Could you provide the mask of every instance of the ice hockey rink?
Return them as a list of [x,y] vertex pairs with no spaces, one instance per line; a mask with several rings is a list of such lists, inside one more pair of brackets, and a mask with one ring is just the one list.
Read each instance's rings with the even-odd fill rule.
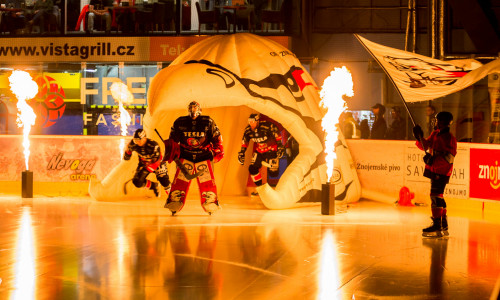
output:
[[446,239],[421,238],[421,229],[430,223],[428,207],[403,207],[365,200],[346,206],[338,206],[337,215],[321,216],[320,204],[297,204],[296,208],[285,210],[267,210],[255,199],[240,197],[222,199],[223,209],[210,217],[203,211],[198,201],[192,198],[178,215],[172,216],[163,206],[163,202],[155,199],[117,202],[98,202],[85,197],[23,198],[15,196],[0,196],[2,230],[0,234],[0,299],[307,299],[498,299],[495,290],[500,271],[500,218],[483,212],[449,211],[450,237]]

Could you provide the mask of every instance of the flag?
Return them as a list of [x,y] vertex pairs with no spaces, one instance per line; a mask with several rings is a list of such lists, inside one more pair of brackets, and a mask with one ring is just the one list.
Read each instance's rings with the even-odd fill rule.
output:
[[475,83],[489,74],[500,72],[500,59],[497,59],[484,65],[474,59],[442,61],[414,53],[388,47],[372,42],[358,35],[355,35],[362,44],[378,62],[399,91],[403,99],[408,102],[415,102],[435,99],[461,90]]

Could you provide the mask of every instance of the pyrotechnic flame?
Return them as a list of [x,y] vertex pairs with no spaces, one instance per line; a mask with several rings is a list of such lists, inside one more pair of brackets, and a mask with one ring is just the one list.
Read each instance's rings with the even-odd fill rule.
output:
[[322,120],[322,125],[323,129],[326,133],[325,142],[325,148],[328,180],[330,181],[333,173],[334,165],[334,160],[336,159],[335,144],[338,139],[338,128],[339,118],[342,113],[347,107],[346,103],[343,98],[343,95],[350,97],[354,96],[351,72],[344,66],[341,68],[335,68],[325,80],[320,93],[321,100],[320,105],[328,109]]
[[[119,120],[121,128],[121,135],[126,136],[128,127],[131,123],[131,117],[128,111],[124,108],[123,103],[128,104],[132,103],[134,98],[133,95],[125,84],[121,82],[114,82],[110,87],[110,89],[112,96],[119,105],[119,116],[120,116]],[[125,146],[125,140],[121,138],[119,147],[120,149],[120,154],[122,158]]]
[[27,103],[26,101],[35,97],[38,92],[38,86],[35,81],[34,82],[28,72],[15,70],[9,78],[11,90],[18,100],[17,105],[18,110],[16,122],[18,127],[23,128],[23,144],[25,160],[26,170],[29,170],[28,162],[29,162],[30,151],[29,147],[30,147],[29,135],[31,128],[35,123],[36,115],[31,107]]

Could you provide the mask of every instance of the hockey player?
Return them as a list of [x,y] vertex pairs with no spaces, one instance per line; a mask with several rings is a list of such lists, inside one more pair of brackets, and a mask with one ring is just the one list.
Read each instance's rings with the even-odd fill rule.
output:
[[146,132],[142,129],[137,129],[134,134],[133,138],[128,145],[123,157],[124,160],[130,160],[133,151],[137,152],[139,157],[139,163],[132,181],[135,186],[139,188],[144,187],[153,191],[158,198],[160,194],[158,183],[146,179],[150,173],[154,172],[158,181],[164,188],[167,193],[168,193],[170,186],[170,182],[167,170],[166,163],[162,161],[162,157],[159,145],[154,141],[146,137]]
[[425,167],[424,176],[431,179],[431,190],[430,195],[431,199],[432,223],[429,227],[423,229],[422,235],[426,237],[437,237],[449,235],[448,230],[446,203],[443,197],[445,187],[452,173],[454,158],[457,152],[457,143],[456,139],[450,131],[450,125],[453,119],[453,115],[449,112],[443,111],[436,114],[436,128],[428,138],[424,139],[422,128],[417,124],[413,129],[414,136],[417,140],[416,145],[427,153],[424,157]]
[[[201,173],[197,178],[203,210],[211,214],[220,209],[217,193],[213,170],[213,164],[221,160],[224,155],[222,143],[222,138],[219,130],[213,119],[205,115],[201,115],[201,108],[199,103],[194,101],[188,104],[188,116],[179,117],[175,120],[171,130],[169,139],[180,144],[180,161],[189,171]],[[191,181],[184,176],[179,167],[177,168],[172,187],[172,191],[164,207],[170,209],[173,215],[178,212],[183,208]]]
[[[267,165],[269,174],[274,177],[278,176],[279,172],[279,160],[283,155],[285,150],[281,141],[282,137],[276,125],[275,125],[269,121],[260,121],[260,114],[253,114],[249,115],[248,124],[245,129],[240,152],[238,154],[238,160],[240,164],[244,165],[245,153],[248,147],[250,140],[254,141],[255,149],[249,169],[250,175],[256,186],[262,186],[262,177],[259,171],[263,164]],[[252,195],[257,195],[257,193],[253,191]]]

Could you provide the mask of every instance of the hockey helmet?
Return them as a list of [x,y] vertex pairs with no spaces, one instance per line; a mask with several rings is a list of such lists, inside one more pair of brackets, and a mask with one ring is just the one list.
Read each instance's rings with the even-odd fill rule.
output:
[[248,122],[252,122],[254,121],[258,122],[260,119],[260,114],[256,113],[252,113],[252,115],[251,113],[248,119]]
[[146,132],[142,129],[140,128],[136,130],[133,137],[134,142],[138,142],[144,138],[146,138]]
[[252,130],[254,130],[259,126],[260,114],[256,113],[251,113],[248,119],[248,123]]
[[444,111],[440,112],[436,115],[436,117],[437,121],[447,126],[451,124],[453,120],[453,116],[450,112]]
[[201,111],[201,107],[199,103],[195,101],[193,101],[189,103],[188,108],[188,112],[190,117],[194,119],[195,118],[200,115],[201,115],[202,109]]

